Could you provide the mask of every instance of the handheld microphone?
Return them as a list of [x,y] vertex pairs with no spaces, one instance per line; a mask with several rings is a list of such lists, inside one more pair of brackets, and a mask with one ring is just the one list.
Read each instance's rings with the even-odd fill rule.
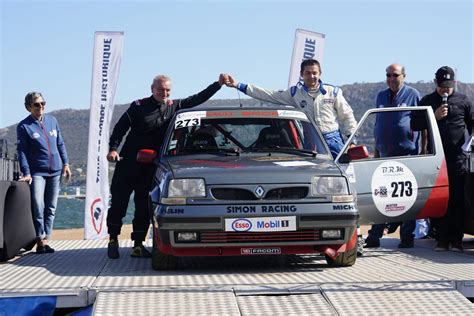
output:
[[448,102],[447,101],[448,97],[448,93],[443,93],[442,98],[442,106],[448,106]]

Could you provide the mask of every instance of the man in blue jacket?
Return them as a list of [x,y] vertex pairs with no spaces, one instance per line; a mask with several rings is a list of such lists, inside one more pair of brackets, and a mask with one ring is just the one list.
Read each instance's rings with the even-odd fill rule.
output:
[[[375,150],[374,157],[389,157],[411,155],[417,155],[420,151],[419,147],[420,133],[411,131],[410,123],[411,121],[411,111],[402,112],[386,113],[381,113],[377,114],[374,133],[375,139]],[[391,64],[386,69],[386,81],[388,88],[381,91],[377,94],[376,105],[377,108],[395,107],[408,107],[417,106],[421,98],[418,91],[404,83],[406,75],[404,66],[397,64]],[[398,248],[411,248],[414,244],[414,231],[416,224],[416,220],[409,220],[402,223],[400,230],[400,237],[401,241]],[[373,225],[366,240],[365,248],[379,247],[381,238],[387,224],[383,223]],[[426,152],[426,143],[423,137],[422,152]]]
[[27,181],[31,186],[31,194],[32,210],[37,242],[36,252],[39,254],[55,252],[48,244],[52,232],[59,191],[59,185],[61,174],[67,178],[71,176],[66,149],[56,117],[44,114],[46,102],[40,92],[31,92],[26,95],[24,104],[30,115],[20,122],[17,127],[17,146],[20,168],[23,175],[20,181]]

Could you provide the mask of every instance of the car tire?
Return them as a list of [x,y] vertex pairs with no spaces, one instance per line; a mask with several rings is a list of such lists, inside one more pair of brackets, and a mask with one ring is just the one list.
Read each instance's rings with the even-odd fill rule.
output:
[[325,256],[327,264],[332,267],[346,267],[354,265],[356,261],[357,257],[357,245],[351,249],[344,252],[340,254],[334,259],[325,254]]
[[152,258],[152,268],[155,270],[176,270],[178,261],[176,257],[171,255],[167,255],[160,252],[156,243],[154,236],[153,237]]

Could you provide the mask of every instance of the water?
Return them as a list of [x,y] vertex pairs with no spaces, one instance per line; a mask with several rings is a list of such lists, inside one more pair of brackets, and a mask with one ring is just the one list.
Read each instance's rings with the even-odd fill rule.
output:
[[[85,199],[71,199],[59,198],[56,213],[54,224],[54,229],[61,229],[80,228],[84,228],[84,217]],[[124,224],[131,224],[132,222],[134,207],[133,199],[131,199],[128,208],[126,217],[123,219]]]

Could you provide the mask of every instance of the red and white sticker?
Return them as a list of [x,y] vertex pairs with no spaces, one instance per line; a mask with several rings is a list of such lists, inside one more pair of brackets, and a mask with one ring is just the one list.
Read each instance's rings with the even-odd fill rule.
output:
[[296,231],[296,216],[285,216],[283,217],[264,217],[242,218],[229,218],[225,219],[225,231],[242,232],[264,232],[287,231]]
[[418,188],[417,182],[415,176],[407,166],[397,161],[388,161],[379,165],[373,173],[371,185],[372,195],[373,200],[378,210],[384,215],[390,217],[398,216],[407,212],[412,207],[416,200]]

